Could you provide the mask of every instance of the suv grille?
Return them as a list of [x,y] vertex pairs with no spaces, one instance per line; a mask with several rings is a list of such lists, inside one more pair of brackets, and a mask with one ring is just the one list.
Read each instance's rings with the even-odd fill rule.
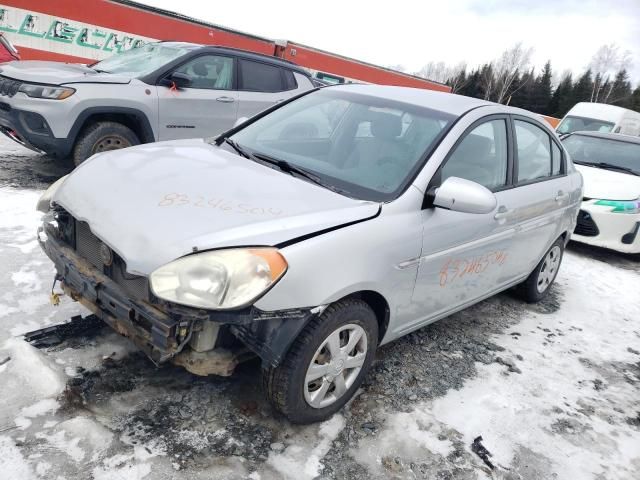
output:
[[590,214],[584,210],[580,210],[578,214],[576,227],[574,233],[578,235],[593,237],[599,235],[599,230],[596,224]]
[[0,76],[0,94],[6,96],[13,97],[18,91],[23,82],[16,80],[11,79],[6,77]]

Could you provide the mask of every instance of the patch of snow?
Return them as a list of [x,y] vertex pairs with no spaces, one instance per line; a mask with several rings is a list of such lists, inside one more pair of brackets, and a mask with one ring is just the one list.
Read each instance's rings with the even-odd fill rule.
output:
[[[477,363],[478,377],[468,381],[461,390],[452,390],[445,396],[419,406],[399,423],[406,428],[399,428],[397,415],[387,442],[395,441],[401,446],[411,435],[410,418],[417,420],[430,418],[459,431],[468,450],[474,438],[481,434],[484,446],[493,454],[491,461],[499,466],[510,466],[524,449],[542,460],[544,478],[590,479],[605,478],[634,478],[634,465],[640,464],[640,431],[628,428],[626,418],[637,415],[637,387],[619,370],[637,363],[637,357],[621,346],[631,346],[640,350],[640,304],[638,300],[638,276],[636,272],[614,268],[604,263],[568,252],[557,281],[564,296],[560,309],[553,314],[529,313],[512,330],[527,333],[516,336],[505,333],[492,338],[493,342],[505,348],[505,355],[521,359],[516,363],[522,374],[509,373],[504,365]],[[589,282],[576,282],[585,272],[589,272]],[[593,384],[597,379],[604,387],[598,391]]]
[[[22,340],[16,339],[8,339],[0,351],[0,356],[11,356],[11,361],[4,365],[7,367],[3,373],[2,393],[0,397],[0,424],[6,423],[7,417],[12,418],[19,415],[23,406],[51,397],[55,397],[64,390],[66,383],[66,377],[57,365],[46,355]],[[52,403],[44,403],[40,405],[50,406]]]
[[454,449],[453,443],[445,435],[445,427],[439,422],[427,411],[416,411],[409,413],[402,412],[390,414],[386,418],[383,429],[376,436],[368,437],[360,441],[358,447],[354,452],[354,456],[358,462],[368,466],[370,470],[375,471],[381,468],[383,457],[391,457],[400,456],[408,462],[421,462],[428,453],[445,457],[451,453]]
[[[332,443],[345,426],[345,421],[343,415],[336,414],[328,420],[320,424],[317,435],[308,440],[306,445],[298,439],[287,447],[282,453],[278,453],[270,452],[267,462],[281,474],[284,478],[294,480],[311,480],[317,477],[322,471],[322,467],[321,460],[329,450]],[[313,443],[317,443],[312,448]]]
[[8,479],[35,480],[36,478],[33,471],[14,443],[9,437],[1,436],[0,439],[0,471],[3,477]]
[[23,430],[29,427],[32,423],[29,419],[38,417],[50,412],[57,410],[59,407],[59,403],[54,399],[48,398],[40,401],[28,407],[25,407],[21,409],[19,416],[14,419],[14,422],[19,429]]

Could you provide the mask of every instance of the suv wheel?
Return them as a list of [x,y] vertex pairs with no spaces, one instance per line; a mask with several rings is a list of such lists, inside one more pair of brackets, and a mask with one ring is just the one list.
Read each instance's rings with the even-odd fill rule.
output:
[[265,370],[263,379],[266,393],[274,407],[294,423],[310,423],[324,420],[342,408],[353,395],[361,383],[373,360],[378,340],[378,322],[372,309],[362,300],[348,299],[336,303],[330,306],[318,317],[312,320],[299,335],[283,361],[278,367]]
[[550,248],[531,274],[518,288],[520,296],[526,301],[530,303],[534,303],[543,299],[548,293],[558,273],[562,259],[565,246],[563,238],[559,238]]
[[131,129],[120,123],[108,121],[101,121],[93,124],[82,131],[77,140],[73,153],[73,159],[76,166],[81,164],[85,160],[94,154],[106,151],[118,149],[140,144],[140,141],[135,133]]

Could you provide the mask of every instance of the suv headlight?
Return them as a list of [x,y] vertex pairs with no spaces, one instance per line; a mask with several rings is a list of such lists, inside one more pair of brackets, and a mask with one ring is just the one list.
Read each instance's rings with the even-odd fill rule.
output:
[[612,207],[611,213],[632,213],[630,214],[640,213],[640,198],[632,201],[624,201],[602,200],[598,200],[595,205]]
[[152,292],[159,298],[187,306],[218,310],[238,308],[249,305],[263,294],[283,276],[287,268],[287,262],[276,248],[242,248],[210,251],[183,257],[159,268],[150,274],[150,284]]
[[36,210],[46,214],[50,210],[52,198],[55,193],[64,182],[69,175],[65,175],[57,180],[47,188],[43,194],[42,194],[37,203]]
[[25,83],[20,86],[18,91],[24,93],[30,97],[39,98],[61,100],[68,98],[75,93],[75,89],[69,87],[65,87],[31,84]]

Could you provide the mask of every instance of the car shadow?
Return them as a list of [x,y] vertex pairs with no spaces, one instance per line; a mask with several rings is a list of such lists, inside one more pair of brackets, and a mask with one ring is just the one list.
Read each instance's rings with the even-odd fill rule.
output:
[[640,254],[627,254],[604,248],[571,241],[567,247],[568,251],[590,257],[595,260],[603,262],[623,269],[630,270],[640,273]]

